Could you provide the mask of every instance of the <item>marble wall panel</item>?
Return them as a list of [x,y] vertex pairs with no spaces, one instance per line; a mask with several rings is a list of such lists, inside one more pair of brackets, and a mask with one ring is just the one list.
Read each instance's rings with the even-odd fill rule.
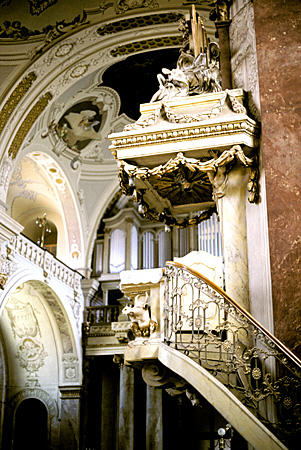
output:
[[[259,152],[260,174],[260,202],[256,204],[251,204],[246,200],[246,215],[248,262],[249,288],[250,312],[258,321],[270,331],[274,333],[272,295],[270,272],[269,241],[266,205],[265,180],[261,148]],[[256,40],[254,22],[254,12],[253,3],[248,0],[234,0],[231,9],[230,42],[232,75],[233,87],[243,88],[246,93],[246,101],[249,114],[259,121],[261,120],[256,45]]]
[[254,12],[260,93],[262,128],[262,148],[266,179],[267,210],[268,215],[272,283],[274,314],[274,334],[296,353],[301,355],[301,343],[296,337],[296,332],[300,331],[301,294],[298,288],[300,280],[300,169],[300,151],[301,129],[300,125],[301,99],[300,59],[301,25],[301,3],[294,0],[254,0]]

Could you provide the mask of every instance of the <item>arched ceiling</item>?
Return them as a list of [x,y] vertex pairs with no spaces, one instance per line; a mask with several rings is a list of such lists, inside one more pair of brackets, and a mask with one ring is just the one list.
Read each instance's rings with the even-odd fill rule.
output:
[[[28,237],[35,242],[40,239],[40,231],[35,224],[36,219],[46,213],[47,220],[54,224],[58,232],[57,251],[57,256],[73,267],[77,265],[82,265],[83,247],[80,224],[77,217],[76,206],[71,195],[69,184],[64,173],[57,163],[51,157],[44,153],[36,151],[25,155],[19,162],[15,169],[9,186],[7,198],[7,204],[11,217],[24,226],[23,233]],[[71,260],[75,247],[81,260]]]
[[[65,21],[63,25],[74,22],[97,20],[95,17],[104,15],[112,17],[115,16],[120,17],[134,11],[139,11],[156,10],[163,6],[164,4],[170,8],[179,3],[175,1],[169,2],[154,0],[76,0],[71,1],[67,0],[0,0],[1,16],[1,21],[0,38],[7,38],[14,37],[18,39],[26,39],[33,36],[37,37],[48,31],[59,22]],[[198,0],[194,2],[198,7],[207,8],[211,2],[208,0]],[[189,5],[193,2],[181,2],[181,6]]]
[[[0,324],[5,344],[5,350],[8,360],[8,371],[9,377],[8,384],[21,386],[26,385],[40,386],[54,384],[75,384],[80,381],[79,358],[79,339],[69,320],[63,302],[49,286],[37,280],[31,280],[21,284],[10,294],[0,315]],[[67,366],[72,367],[69,371]]]
[[[5,181],[0,198],[5,203],[7,189],[12,172],[26,154],[40,148],[62,167],[66,174],[71,187],[70,193],[81,222],[75,240],[89,243],[87,248],[81,248],[87,265],[100,217],[116,190],[117,178],[117,167],[108,148],[110,143],[106,136],[113,131],[121,131],[128,122],[137,119],[139,103],[148,101],[157,89],[156,75],[165,66],[170,67],[176,63],[177,48],[181,45],[181,38],[178,28],[179,17],[189,11],[191,5],[182,1],[128,0],[99,1],[95,0],[59,0],[55,1],[23,0],[0,0],[0,109],[1,159],[6,164]],[[201,0],[196,2],[210,35],[214,37],[214,24],[208,20],[209,1]],[[87,145],[76,147],[79,141],[77,134],[70,137],[70,127],[74,128],[83,123]],[[61,220],[74,220],[76,214],[69,212]],[[40,5],[48,6],[38,14],[32,10]],[[71,113],[77,121],[61,120]],[[67,225],[68,237],[72,240],[74,236]],[[57,125],[62,127],[63,134],[58,134]],[[15,214],[22,215],[21,209]],[[78,109],[81,103],[83,111]],[[69,136],[67,142],[65,131]],[[23,31],[15,30],[21,27]]]

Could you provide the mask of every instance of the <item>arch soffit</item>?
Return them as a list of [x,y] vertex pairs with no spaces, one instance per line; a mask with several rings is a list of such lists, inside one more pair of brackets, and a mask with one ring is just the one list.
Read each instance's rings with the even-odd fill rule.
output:
[[[76,187],[68,175],[68,170],[65,170],[64,166],[55,156],[46,145],[41,145],[37,143],[33,143],[28,145],[24,151],[20,152],[17,156],[15,164],[20,164],[25,155],[32,160],[34,164],[38,166],[44,174],[47,181],[55,193],[58,205],[58,212],[62,219],[64,230],[64,235],[66,244],[66,252],[59,257],[72,267],[76,264],[77,266],[81,264],[85,250],[84,246],[83,231],[83,226],[81,219],[79,200],[75,197]],[[72,261],[72,254],[75,250],[79,255],[76,261]]]
[[81,364],[81,348],[79,322],[73,321],[73,310],[72,305],[66,304],[61,300],[58,291],[59,289],[54,286],[49,286],[44,280],[32,277],[32,271],[27,271],[27,273],[22,270],[22,277],[17,280],[10,280],[6,294],[2,301],[0,318],[5,307],[9,302],[16,289],[24,284],[27,284],[34,289],[43,305],[50,321],[54,333],[58,358],[59,370],[59,381],[60,385],[69,384],[79,384],[81,381],[81,374],[80,370]]
[[95,206],[94,210],[96,215],[92,218],[92,222],[94,225],[90,233],[87,246],[86,259],[86,264],[88,268],[91,263],[94,244],[96,239],[97,231],[100,221],[108,206],[118,192],[120,188],[119,183],[116,176],[108,185],[107,191],[99,198],[99,203]]

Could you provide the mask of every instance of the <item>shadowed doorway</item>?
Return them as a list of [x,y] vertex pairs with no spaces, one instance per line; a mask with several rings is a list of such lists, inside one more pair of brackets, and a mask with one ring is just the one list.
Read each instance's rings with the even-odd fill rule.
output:
[[25,399],[18,407],[16,412],[15,421],[14,443],[13,448],[15,450],[19,450],[29,448],[32,450],[48,450],[48,428],[47,424],[48,420],[48,415],[46,407],[40,400],[31,398],[29,399]]

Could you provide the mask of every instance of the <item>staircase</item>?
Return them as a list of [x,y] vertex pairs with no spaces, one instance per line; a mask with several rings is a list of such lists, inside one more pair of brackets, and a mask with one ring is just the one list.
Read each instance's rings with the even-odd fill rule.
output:
[[[207,400],[211,401],[232,424],[256,449],[267,448],[299,448],[298,444],[300,436],[300,397],[301,361],[220,288],[211,281],[183,264],[175,262],[169,262],[165,269],[164,330],[164,343],[169,349],[169,357],[163,349],[158,357],[161,362],[182,376],[203,394],[207,392]],[[181,361],[176,369],[175,362],[181,353]],[[206,383],[211,383],[211,389],[204,388]],[[215,396],[225,397],[223,402]],[[228,397],[228,406],[224,403]]]
[[[212,281],[180,262],[169,262],[164,269],[125,271],[121,273],[121,290],[136,304],[135,309],[139,308],[134,298],[144,296],[150,299],[150,317],[156,318],[157,328],[136,336],[127,346],[125,337],[119,347],[116,339],[117,325],[123,327],[124,338],[131,325],[140,327],[134,322],[114,322],[116,314],[120,313],[119,307],[100,307],[88,308],[86,334],[88,345],[90,338],[93,351],[87,345],[87,354],[95,354],[96,337],[105,341],[99,342],[97,354],[108,353],[108,345],[112,347],[112,354],[124,352],[124,358],[127,364],[145,368],[157,360],[192,386],[222,415],[255,450],[298,449],[300,437],[301,364],[300,360],[238,304],[228,296],[226,292]],[[108,341],[109,330],[116,341]]]

